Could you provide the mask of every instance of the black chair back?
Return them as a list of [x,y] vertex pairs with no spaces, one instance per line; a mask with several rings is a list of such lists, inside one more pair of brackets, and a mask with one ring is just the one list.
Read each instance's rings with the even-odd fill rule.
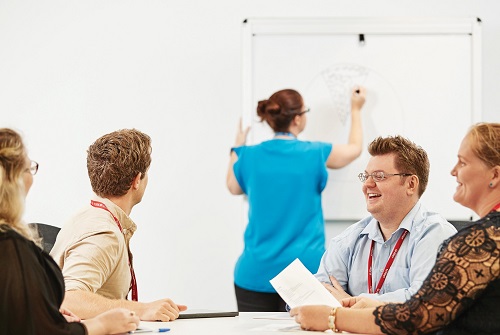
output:
[[41,223],[30,223],[29,225],[36,228],[37,229],[39,234],[42,239],[42,244],[43,250],[47,252],[49,254],[51,250],[54,244],[55,244],[56,238],[61,228]]

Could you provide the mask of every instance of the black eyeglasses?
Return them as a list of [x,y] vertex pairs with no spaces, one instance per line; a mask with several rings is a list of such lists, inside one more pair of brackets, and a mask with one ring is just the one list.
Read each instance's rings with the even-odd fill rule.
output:
[[358,177],[360,181],[364,183],[367,179],[371,176],[375,182],[380,182],[391,176],[410,176],[414,174],[407,173],[403,173],[389,174],[385,173],[382,171],[376,171],[371,174],[365,173],[367,172],[358,174]]
[[308,113],[312,110],[309,108],[305,109],[307,110],[297,113],[297,115],[301,115],[307,113]]
[[32,161],[30,162],[30,166],[27,170],[33,175],[36,175],[37,172],[39,167],[39,163],[36,162],[36,161]]

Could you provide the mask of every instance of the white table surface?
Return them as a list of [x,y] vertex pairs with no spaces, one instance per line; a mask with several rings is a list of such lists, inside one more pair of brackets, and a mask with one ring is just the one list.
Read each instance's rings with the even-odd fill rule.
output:
[[[150,322],[142,321],[139,327],[151,329],[170,328],[170,331],[162,334],[171,335],[187,334],[222,335],[255,334],[274,335],[282,333],[298,332],[312,334],[323,334],[318,332],[305,331],[301,330],[299,325],[291,318],[287,312],[251,313],[245,312],[236,317],[209,318],[189,319],[179,319],[172,322]],[[324,333],[333,333],[330,329]]]

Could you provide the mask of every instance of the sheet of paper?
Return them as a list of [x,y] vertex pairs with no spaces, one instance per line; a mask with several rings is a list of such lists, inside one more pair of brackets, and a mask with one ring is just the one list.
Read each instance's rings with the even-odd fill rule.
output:
[[341,304],[333,296],[314,276],[302,263],[299,259],[296,259],[275,277],[269,281],[271,284],[286,303],[292,308],[303,305],[324,305],[341,307]]

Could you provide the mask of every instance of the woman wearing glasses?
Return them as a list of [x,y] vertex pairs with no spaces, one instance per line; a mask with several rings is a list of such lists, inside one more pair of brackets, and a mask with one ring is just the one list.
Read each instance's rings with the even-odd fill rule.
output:
[[302,96],[295,90],[287,89],[276,92],[269,99],[258,102],[257,115],[275,131],[274,138],[257,145],[245,146],[248,129],[243,130],[240,124],[234,147],[231,151],[230,162],[227,177],[227,185],[232,195],[245,194],[249,201],[249,221],[244,235],[245,247],[235,266],[235,290],[239,311],[283,311],[286,305],[268,282],[296,258],[300,259],[308,269],[314,272],[317,268],[324,249],[324,223],[321,205],[321,194],[326,184],[328,174],[326,168],[334,169],[344,167],[358,157],[362,150],[361,109],[365,101],[365,89],[361,87],[352,90],[351,101],[351,127],[347,144],[333,144],[318,142],[298,141],[297,136],[304,130],[307,120],[307,111]]
[[43,334],[87,334],[91,335],[124,333],[136,329],[140,321],[134,313],[124,309],[113,309],[94,318],[83,321],[69,311],[60,308],[64,295],[64,282],[60,269],[50,256],[35,244],[36,237],[21,220],[25,198],[33,182],[33,176],[38,170],[38,163],[29,159],[20,135],[10,129],[2,128],[0,132],[0,273],[0,334],[22,334],[26,335]]
[[443,243],[434,265],[421,287],[407,302],[385,304],[365,298],[354,298],[343,300],[342,305],[349,308],[334,308],[327,306],[303,306],[292,309],[291,314],[304,329],[323,331],[327,329],[374,334],[423,334],[427,333],[448,334],[500,334],[499,304],[500,298],[500,123],[481,123],[473,126],[463,140],[458,151],[458,161],[450,172],[458,184],[453,198],[458,203],[473,210],[481,218],[472,225],[463,229]]

